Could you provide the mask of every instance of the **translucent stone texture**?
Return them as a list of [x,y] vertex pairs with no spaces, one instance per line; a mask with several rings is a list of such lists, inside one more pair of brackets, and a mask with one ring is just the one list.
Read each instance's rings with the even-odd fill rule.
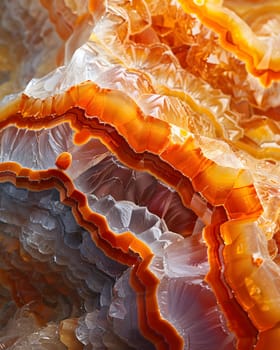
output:
[[[159,1],[141,0],[126,2],[121,0],[95,1],[43,1],[32,4],[22,1],[2,3],[2,35],[1,47],[3,99],[0,104],[0,179],[2,190],[0,324],[8,338],[3,338],[2,347],[24,344],[42,346],[42,337],[48,339],[46,346],[73,349],[204,349],[275,350],[279,342],[279,196],[279,56],[277,51],[279,6],[275,2],[229,1]],[[12,326],[4,329],[5,324],[20,324],[27,317],[23,338],[15,340]],[[17,49],[27,48],[28,53],[19,55]],[[10,39],[18,38],[16,50]],[[37,30],[39,22],[48,32]],[[24,89],[22,93],[6,95]],[[12,26],[16,20],[21,26]]]

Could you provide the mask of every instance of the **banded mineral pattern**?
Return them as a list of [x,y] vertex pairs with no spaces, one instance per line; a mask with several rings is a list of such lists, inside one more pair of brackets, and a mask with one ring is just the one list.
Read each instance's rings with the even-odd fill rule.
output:
[[181,0],[18,0],[14,1],[2,0],[0,6],[0,248],[0,349],[23,350],[69,349],[214,350],[277,350],[280,342],[280,223],[279,120],[280,102],[279,1]]

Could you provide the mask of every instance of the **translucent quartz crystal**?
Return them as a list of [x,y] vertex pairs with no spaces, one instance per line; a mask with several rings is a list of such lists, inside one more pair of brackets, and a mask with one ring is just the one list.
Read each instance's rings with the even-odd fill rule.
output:
[[279,91],[279,27],[280,9],[277,1],[185,0],[107,0],[69,0],[13,1],[3,0],[0,5],[0,321],[0,349],[62,349],[79,350],[172,349],[275,350],[280,342],[279,235],[279,164],[280,158]]

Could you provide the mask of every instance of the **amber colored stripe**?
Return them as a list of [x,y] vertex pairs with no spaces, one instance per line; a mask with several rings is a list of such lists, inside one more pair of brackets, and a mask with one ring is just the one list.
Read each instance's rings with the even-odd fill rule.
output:
[[[216,4],[206,0],[199,4],[196,4],[194,0],[179,0],[179,2],[186,13],[196,14],[203,24],[204,24],[210,28],[219,35],[221,44],[225,49],[235,54],[238,58],[246,63],[247,70],[255,76],[260,78],[260,80],[264,86],[269,86],[273,80],[280,80],[280,59],[279,55],[271,55],[269,62],[268,67],[264,69],[259,69],[258,66],[261,62],[263,58],[267,53],[268,48],[265,42],[255,34],[244,20],[231,10],[222,5],[223,0]],[[275,6],[275,10],[279,9],[279,5]]]
[[[159,350],[176,349],[182,349],[183,345],[183,341],[174,328],[166,321],[161,318],[158,310],[156,296],[156,291],[159,281],[148,268],[149,261],[153,255],[149,247],[129,232],[122,234],[116,235],[110,230],[105,217],[91,211],[86,204],[86,197],[80,192],[75,189],[70,178],[64,173],[56,169],[34,171],[26,168],[22,168],[19,164],[13,162],[9,162],[0,164],[0,182],[12,182],[15,186],[29,189],[33,191],[38,191],[55,188],[60,192],[61,201],[71,207],[77,223],[89,231],[94,242],[106,255],[117,261],[129,266],[133,266],[133,273],[143,285],[140,289],[138,284],[137,289],[142,291],[137,293],[137,301],[138,307],[145,305],[145,307],[138,309],[141,329],[145,337],[153,342]],[[98,234],[95,232],[98,227]],[[159,332],[154,332],[155,328]],[[136,286],[135,282],[132,286]]]
[[[76,88],[74,87],[64,94],[54,97],[52,101],[52,117],[38,113],[38,100],[23,96],[22,103],[19,111],[23,116],[23,120],[20,115],[12,118],[17,125],[32,124],[32,128],[53,125],[62,121],[71,121],[72,127],[80,132],[85,128],[86,142],[90,133],[101,140],[123,163],[127,164],[133,168],[145,170],[157,175],[161,180],[180,190],[183,202],[202,217],[208,206],[207,202],[200,208],[194,208],[189,193],[183,190],[182,179],[189,179],[191,191],[196,188],[213,206],[218,204],[226,209],[228,219],[244,219],[250,217],[256,221],[262,212],[262,208],[254,187],[248,180],[250,178],[244,170],[236,172],[236,170],[215,165],[213,161],[207,159],[196,144],[191,134],[183,144],[173,140],[171,129],[165,122],[143,115],[135,103],[122,93],[105,89],[101,89],[94,84],[87,82]],[[211,259],[210,263],[212,272],[221,268],[222,262],[218,259]],[[213,249],[215,254],[223,247],[222,240],[217,246],[209,239],[209,250]],[[218,275],[216,285],[214,280],[212,285],[216,295],[219,295],[218,284],[223,275]],[[155,325],[154,318],[148,312],[143,318],[147,317],[148,323]],[[72,108],[76,106],[85,109],[86,117],[77,110]],[[80,133],[79,143],[83,143],[83,138]],[[223,179],[224,171],[230,176]],[[91,91],[90,95],[83,94],[86,90]],[[237,327],[236,333],[243,331]],[[237,334],[240,344],[242,338]],[[234,229],[234,220],[230,223]],[[217,202],[216,193],[220,194]],[[159,126],[159,131],[157,134],[157,122]],[[48,101],[40,101],[42,105]],[[231,287],[235,293],[235,285]],[[156,323],[155,328],[161,330]],[[253,336],[250,341],[254,343]],[[151,141],[155,139],[155,145]],[[138,129],[139,133],[135,139]],[[30,118],[33,114],[36,117]],[[132,145],[133,150],[128,146]],[[94,114],[94,118],[89,116]],[[230,307],[226,305],[224,309]],[[172,344],[168,339],[168,344]]]

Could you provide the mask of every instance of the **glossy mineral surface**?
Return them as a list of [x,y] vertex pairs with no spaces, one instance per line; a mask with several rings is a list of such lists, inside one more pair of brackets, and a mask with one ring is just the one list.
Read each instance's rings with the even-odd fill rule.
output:
[[278,49],[280,37],[280,9],[278,1],[180,0],[49,0],[2,0],[0,4],[0,327],[0,349],[23,350],[71,349],[150,350],[277,350],[280,342],[280,167],[280,54]]

